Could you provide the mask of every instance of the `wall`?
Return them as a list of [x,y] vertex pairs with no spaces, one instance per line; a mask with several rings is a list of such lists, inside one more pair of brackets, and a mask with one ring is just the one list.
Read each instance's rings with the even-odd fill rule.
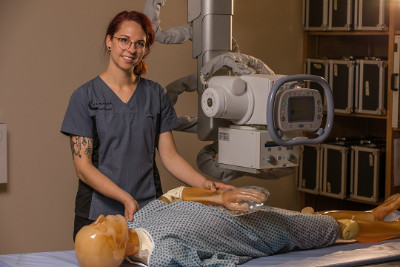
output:
[[[68,138],[58,133],[71,93],[80,85],[104,70],[106,61],[103,55],[102,44],[107,23],[117,12],[127,9],[143,10],[144,0],[121,0],[117,1],[95,0],[0,0],[0,35],[2,39],[0,46],[0,122],[8,124],[8,184],[0,184],[0,254],[65,250],[73,249],[72,233],[74,198],[77,187],[77,179],[74,172]],[[236,0],[233,27],[233,33],[240,46],[241,52],[262,59],[277,73],[294,74],[302,71],[302,48],[301,1],[285,0]],[[180,45],[167,45],[155,44],[148,59],[149,71],[146,77],[158,81],[164,86],[178,78],[196,71],[196,61],[191,58],[191,43]],[[294,176],[268,181],[245,177],[234,181],[234,185],[257,184],[263,186],[272,192],[268,204],[291,209],[298,209],[299,195],[296,190]],[[162,27],[166,29],[186,23],[187,0],[167,1],[161,12]],[[197,153],[207,142],[199,142],[194,134],[174,133],[177,146],[183,156],[194,166]],[[176,108],[178,115],[197,115],[197,93],[180,95]],[[160,166],[164,190],[181,185]]]

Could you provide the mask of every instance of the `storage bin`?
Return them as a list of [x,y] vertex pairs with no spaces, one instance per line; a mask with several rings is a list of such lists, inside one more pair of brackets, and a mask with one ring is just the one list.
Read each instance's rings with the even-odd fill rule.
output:
[[353,24],[353,16],[354,0],[329,0],[329,15],[328,30],[337,31],[348,31],[352,30]]
[[331,197],[343,199],[348,196],[350,173],[350,146],[346,144],[335,143],[331,144],[322,144],[322,155],[323,159],[322,170],[322,181],[321,185],[320,194]]
[[376,144],[370,144],[368,145],[362,145],[352,146],[351,155],[351,173],[350,194],[350,198],[368,201],[377,202],[386,195],[384,194],[385,168],[385,150],[384,145]]
[[355,60],[349,59],[343,59],[339,60],[329,60],[329,83],[332,90],[333,97],[334,103],[334,111],[344,113],[350,113],[354,112],[354,99],[355,77]]
[[[316,75],[321,77],[325,79],[328,84],[329,82],[328,78],[329,76],[329,60],[325,59],[310,58],[306,58],[306,65],[305,69],[307,74]],[[325,111],[326,109],[326,102],[324,90],[320,84],[315,82],[307,82],[306,86],[309,88],[319,90],[317,91],[321,94],[321,98],[323,99],[323,107]]]
[[387,30],[388,22],[388,0],[355,0],[354,17],[354,30],[364,30],[369,31],[367,30],[378,31]]
[[356,95],[355,112],[360,113],[382,115],[386,114],[386,92],[387,62],[379,58],[375,58],[373,59],[362,59],[356,60],[356,89],[355,91]]
[[301,191],[316,194],[318,194],[320,185],[321,171],[321,145],[320,144],[316,145],[304,145],[304,149],[300,159],[297,183],[298,190]]
[[307,31],[323,31],[327,29],[328,25],[328,0],[303,0],[303,17],[304,29]]
[[393,73],[391,77],[391,89],[393,94],[392,99],[393,99],[392,112],[392,127],[397,128],[399,128],[400,114],[399,103],[400,103],[399,99],[400,95],[399,93],[400,87],[400,35],[395,35],[395,48],[393,61],[394,63]]

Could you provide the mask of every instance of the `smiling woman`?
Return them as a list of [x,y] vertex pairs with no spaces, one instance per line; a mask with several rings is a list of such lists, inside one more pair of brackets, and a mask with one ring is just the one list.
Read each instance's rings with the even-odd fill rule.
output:
[[61,132],[69,136],[75,169],[79,180],[79,186],[76,198],[74,232],[74,236],[84,226],[93,222],[100,214],[109,215],[122,215],[131,222],[139,208],[162,195],[161,183],[155,160],[155,149],[158,149],[162,162],[168,171],[181,181],[193,187],[215,190],[233,188],[222,183],[212,182],[200,174],[177,152],[171,131],[179,125],[176,115],[165,89],[155,82],[141,77],[148,70],[144,60],[149,53],[154,40],[154,32],[150,20],[143,14],[136,11],[123,11],[116,15],[108,26],[104,41],[106,51],[109,56],[109,62],[105,71],[80,87],[72,94],[62,127]]
[[[147,67],[144,61],[144,59],[150,52],[151,45],[153,44],[155,36],[151,23],[146,16],[139,12],[133,12],[125,11],[118,14],[109,25],[106,32],[105,41],[105,48],[112,54],[113,52],[118,53],[124,52],[127,59],[132,58],[133,55],[137,56],[137,60],[136,64],[132,63],[133,71],[135,75],[141,75],[146,73]],[[115,47],[115,43],[113,41],[118,41],[118,47]],[[132,41],[136,44],[132,48]]]

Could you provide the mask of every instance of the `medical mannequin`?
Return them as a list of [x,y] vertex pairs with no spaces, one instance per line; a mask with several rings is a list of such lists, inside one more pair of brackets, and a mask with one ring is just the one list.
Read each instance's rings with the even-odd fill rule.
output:
[[[140,249],[138,233],[133,229],[128,229],[126,221],[124,217],[120,215],[109,215],[105,217],[101,214],[96,221],[90,225],[84,227],[78,232],[75,243],[76,256],[81,267],[89,266],[98,267],[105,266],[103,267],[119,266],[125,257],[137,255]],[[239,203],[244,200],[260,203],[266,201],[266,196],[262,193],[256,190],[234,190],[223,192],[213,192],[210,190],[186,187],[181,191],[182,200],[187,201],[194,201],[202,203],[206,205],[220,205],[232,210],[244,210],[248,209],[248,204]],[[169,203],[176,201],[176,190],[171,190],[170,192],[160,197],[160,200]]]
[[[119,215],[114,216],[110,215],[106,217],[101,216],[92,224],[81,229],[77,236],[75,245],[76,255],[81,267],[100,266],[119,266],[126,257],[138,255],[147,255],[147,259],[157,242],[151,245],[141,241],[140,234],[141,230],[128,228],[125,218]],[[332,225],[331,230],[322,227],[318,233],[318,227],[311,227],[316,235],[321,235],[316,240],[335,232],[328,240],[311,248],[326,246],[334,243],[337,238],[352,239],[356,238],[361,241],[377,241],[396,237],[400,237],[400,222],[387,222],[381,221],[390,213],[400,207],[400,195],[394,195],[376,208],[368,212],[348,211],[331,211],[314,213],[312,209],[306,209],[299,213],[292,213],[298,216],[306,216],[312,224],[311,219],[327,219]],[[249,206],[242,201],[248,201],[260,203],[265,202],[266,196],[255,189],[238,189],[221,192],[213,192],[209,190],[186,187],[179,191],[172,190],[172,194],[165,194],[159,199],[167,203],[178,201],[193,201],[208,205],[215,205],[222,206],[230,210],[248,210]],[[218,233],[224,238],[229,239],[226,229],[221,228]],[[238,217],[249,218],[255,214],[267,214],[268,210]],[[211,222],[210,225],[204,225],[204,229],[214,226]],[[246,261],[257,256],[251,255]],[[173,218],[168,224],[173,225]],[[210,242],[216,237],[209,237]],[[146,251],[143,247],[144,246],[151,251]],[[234,263],[243,263],[242,260]],[[179,228],[179,223],[174,226]],[[261,253],[258,257],[265,255]],[[225,266],[223,262],[220,266]],[[182,198],[178,200],[177,196]]]

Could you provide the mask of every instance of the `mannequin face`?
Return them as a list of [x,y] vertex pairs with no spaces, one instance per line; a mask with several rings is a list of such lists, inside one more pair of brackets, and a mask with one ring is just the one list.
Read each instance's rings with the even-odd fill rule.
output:
[[93,223],[82,228],[78,233],[75,240],[75,246],[76,256],[81,267],[106,267],[119,266],[122,262],[125,256],[125,250],[128,239],[128,229],[126,221],[124,217],[120,215],[109,215],[105,217],[101,214],[98,219]]

